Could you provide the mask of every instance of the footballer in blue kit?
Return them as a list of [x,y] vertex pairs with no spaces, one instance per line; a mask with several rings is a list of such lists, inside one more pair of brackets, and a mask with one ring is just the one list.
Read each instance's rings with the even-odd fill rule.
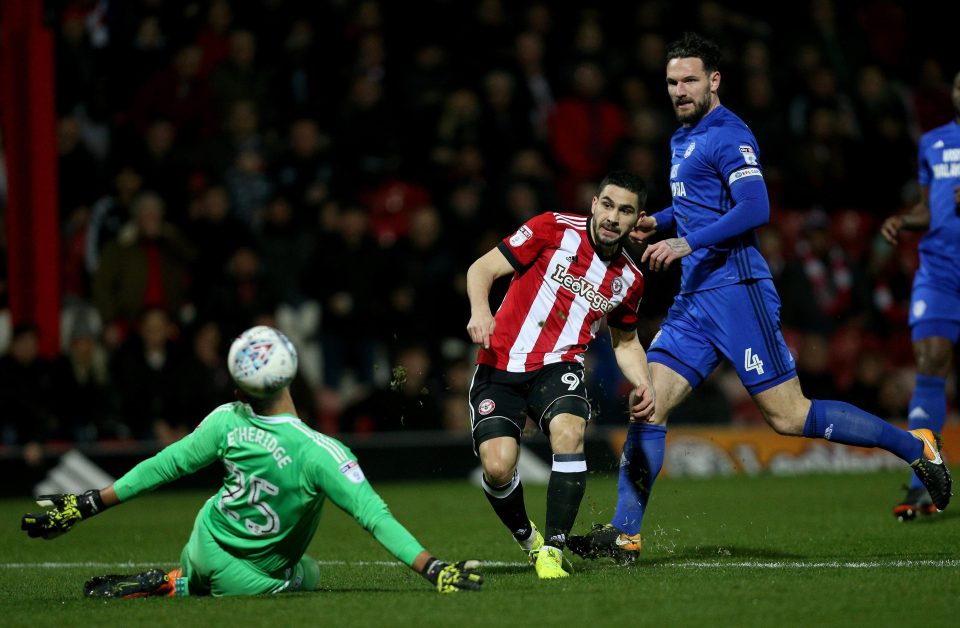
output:
[[[909,324],[911,328],[917,371],[908,413],[908,427],[912,429],[928,428],[935,433],[942,431],[946,416],[946,381],[953,363],[953,348],[960,338],[960,72],[953,79],[952,100],[956,115],[954,120],[922,135],[918,153],[920,201],[906,213],[889,217],[881,227],[881,234],[892,244],[896,244],[900,230],[927,230],[919,245],[920,265],[912,285]],[[902,501],[894,506],[893,514],[902,521],[912,520],[919,514],[932,514],[937,510],[921,479],[914,474]]]
[[716,44],[691,32],[667,47],[666,86],[681,128],[673,135],[670,178],[673,205],[651,216],[641,216],[633,233],[639,242],[658,232],[676,229],[677,236],[648,245],[641,258],[656,272],[681,259],[681,290],[647,352],[655,398],[654,416],[643,418],[632,409],[620,466],[617,507],[610,523],[595,525],[587,535],[568,537],[568,548],[585,558],[610,557],[625,564],[637,560],[642,546],[641,526],[650,495],[664,460],[667,417],[705,379],[723,358],[731,362],[767,422],[779,434],[826,439],[843,444],[887,449],[911,465],[940,511],[948,505],[953,481],[940,453],[937,436],[927,428],[904,431],[871,414],[844,402],[806,398],[802,393],[792,357],[783,338],[779,321],[780,304],[768,266],[760,252],[754,229],[768,222],[770,209],[757,142],[746,124],[721,104],[718,98],[720,49]]

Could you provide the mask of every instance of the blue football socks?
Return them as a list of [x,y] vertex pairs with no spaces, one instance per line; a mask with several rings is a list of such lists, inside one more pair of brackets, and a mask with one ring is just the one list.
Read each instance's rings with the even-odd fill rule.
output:
[[618,500],[616,510],[611,523],[623,533],[633,535],[640,532],[643,517],[653,484],[663,465],[665,450],[666,427],[648,424],[630,423],[621,460],[618,484]]
[[921,456],[923,451],[923,443],[908,432],[892,425],[880,418],[844,402],[829,400],[813,400],[803,430],[803,436],[810,438],[822,438],[839,443],[863,447],[878,447],[889,451],[910,464]]
[[[945,378],[925,375],[917,375],[913,394],[909,404],[908,429],[916,429],[927,428],[938,434],[942,431],[946,415]],[[923,486],[919,478],[913,473],[910,483],[910,488],[915,488]]]

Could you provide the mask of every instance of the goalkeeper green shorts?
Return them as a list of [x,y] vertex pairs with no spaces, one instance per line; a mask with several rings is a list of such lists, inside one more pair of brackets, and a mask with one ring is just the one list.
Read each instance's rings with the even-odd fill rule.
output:
[[198,515],[190,538],[181,553],[180,564],[191,595],[202,595],[209,594],[215,596],[272,594],[315,590],[319,585],[319,566],[315,560],[304,554],[296,566],[286,569],[279,573],[267,574],[248,561],[239,559],[225,551],[214,539]]

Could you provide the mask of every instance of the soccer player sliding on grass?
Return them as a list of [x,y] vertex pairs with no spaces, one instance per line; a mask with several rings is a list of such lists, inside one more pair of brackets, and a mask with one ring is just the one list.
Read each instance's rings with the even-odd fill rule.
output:
[[780,331],[780,304],[768,265],[759,250],[755,229],[768,221],[770,209],[756,139],[744,122],[719,103],[720,49],[713,43],[692,33],[667,48],[666,79],[668,93],[681,126],[672,137],[671,186],[673,204],[665,210],[639,219],[634,234],[639,241],[676,226],[678,236],[649,245],[642,257],[654,272],[682,259],[681,290],[648,350],[656,406],[651,420],[633,411],[623,452],[616,510],[610,525],[598,525],[587,535],[568,538],[570,550],[584,557],[610,556],[622,562],[633,562],[640,552],[640,529],[651,490],[663,463],[667,417],[713,370],[722,359],[729,360],[770,426],[780,434],[826,439],[843,444],[886,449],[911,465],[937,509],[945,509],[950,500],[952,481],[939,449],[938,439],[930,429],[902,430],[852,405],[832,400],[807,399],[802,393],[793,359]]
[[260,326],[246,331],[232,343],[228,363],[240,400],[217,407],[189,435],[134,467],[109,488],[74,494],[40,496],[38,504],[53,507],[44,513],[23,515],[21,526],[30,536],[51,539],[68,531],[78,522],[217,461],[225,465],[224,487],[204,504],[196,518],[190,538],[181,554],[179,567],[168,573],[156,568],[134,575],[95,576],[85,584],[85,595],[92,597],[137,597],[155,595],[249,595],[317,590],[320,578],[318,562],[304,554],[317,529],[324,503],[328,498],[374,536],[391,554],[423,576],[441,593],[480,589],[483,577],[474,571],[478,561],[447,563],[432,556],[391,514],[388,507],[366,480],[353,453],[340,442],[310,429],[299,420],[289,389],[297,368],[297,354],[291,342],[276,329]]

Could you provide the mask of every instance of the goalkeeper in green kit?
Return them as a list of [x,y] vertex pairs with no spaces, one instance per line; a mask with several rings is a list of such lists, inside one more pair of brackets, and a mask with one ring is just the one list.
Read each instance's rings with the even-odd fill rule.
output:
[[189,435],[142,462],[109,487],[84,493],[40,496],[39,505],[53,507],[43,513],[23,515],[20,527],[32,537],[53,538],[66,532],[78,522],[220,460],[226,469],[223,489],[206,501],[196,518],[190,538],[181,554],[179,567],[168,573],[157,568],[137,574],[97,576],[85,583],[85,595],[92,597],[139,597],[153,595],[249,595],[317,590],[320,576],[318,563],[304,554],[318,527],[323,505],[328,498],[365,528],[395,557],[422,575],[441,593],[480,589],[483,577],[475,571],[478,561],[447,563],[432,556],[392,515],[386,505],[366,480],[352,452],[338,441],[313,430],[299,420],[288,388],[297,370],[297,354],[288,339],[274,328],[258,326],[244,332],[232,343],[228,363],[241,400],[215,408]]

